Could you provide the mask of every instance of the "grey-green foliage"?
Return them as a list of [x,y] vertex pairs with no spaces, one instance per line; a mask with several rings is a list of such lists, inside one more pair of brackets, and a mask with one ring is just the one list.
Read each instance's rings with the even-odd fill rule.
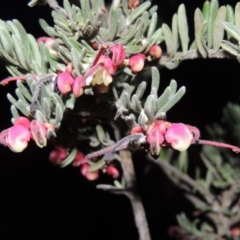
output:
[[[236,56],[239,60],[239,48],[238,43],[240,39],[240,26],[239,22],[240,8],[240,3],[237,3],[234,10],[231,6],[219,6],[218,0],[213,0],[209,1],[205,1],[201,10],[200,8],[195,9],[194,18],[194,28],[195,38],[189,46],[188,27],[185,7],[183,4],[179,6],[178,12],[172,17],[172,29],[167,25],[163,23],[162,29],[165,40],[168,58],[159,62],[170,69],[177,67],[181,60],[182,59],[189,59],[194,58],[198,55],[204,58],[211,57],[222,57],[217,55],[219,51],[224,50],[230,54]],[[225,30],[227,34],[225,38]]]
[[7,22],[0,20],[0,57],[4,59],[6,63],[6,66],[8,70],[13,76],[18,75],[22,75],[27,73],[31,73],[40,74],[48,73],[48,65],[49,61],[46,57],[45,52],[49,50],[43,45],[39,47],[36,40],[31,34],[27,34],[25,30],[21,24],[18,20],[7,21]]
[[[116,116],[120,116],[125,119],[127,125],[131,128],[135,126],[139,125],[146,129],[148,125],[153,123],[155,120],[164,118],[166,116],[166,112],[172,108],[181,98],[184,94],[186,90],[185,87],[181,87],[177,92],[177,84],[175,80],[172,80],[169,85],[159,97],[158,95],[158,91],[160,83],[160,76],[158,71],[156,67],[152,67],[151,70],[152,82],[151,87],[151,91],[146,100],[145,99],[143,104],[141,101],[146,89],[147,83],[143,81],[141,82],[134,92],[134,87],[124,82],[122,93],[116,103],[118,110]],[[136,117],[138,118],[136,121]]]
[[[81,49],[85,45],[82,41],[82,39],[88,39],[88,43],[95,42],[99,43],[114,42],[124,44],[127,55],[148,51],[153,44],[158,44],[163,41],[163,38],[161,29],[156,29],[157,23],[157,16],[156,12],[157,8],[150,8],[151,4],[151,1],[146,1],[139,5],[140,6],[130,13],[129,9],[126,8],[127,1],[123,0],[119,6],[112,8],[109,14],[109,18],[106,17],[106,14],[101,11],[102,0],[88,1],[84,0],[80,0],[80,7],[73,5],[71,6],[68,0],[64,0],[64,8],[65,12],[61,11],[53,11],[52,15],[55,23],[54,27],[50,27],[45,20],[41,19],[40,24],[44,30],[49,36],[62,39],[65,44],[67,42],[63,40],[64,35],[69,40],[73,41]],[[70,46],[74,48],[76,46]],[[90,49],[92,48],[88,45]]]
[[[21,115],[18,113],[20,113],[30,118],[34,118],[41,123],[48,123],[52,125],[57,128],[59,128],[63,117],[63,114],[65,110],[65,106],[61,98],[58,94],[53,92],[53,84],[54,76],[48,82],[42,83],[39,87],[38,82],[41,81],[41,77],[34,78],[30,73],[26,78],[25,82],[18,80],[17,83],[17,87],[15,93],[18,99],[16,100],[11,94],[7,94],[7,99],[12,103],[11,110],[13,117],[12,122]],[[34,111],[31,110],[31,106],[34,102],[35,106]],[[36,101],[34,101],[33,97],[37,92],[37,96]]]

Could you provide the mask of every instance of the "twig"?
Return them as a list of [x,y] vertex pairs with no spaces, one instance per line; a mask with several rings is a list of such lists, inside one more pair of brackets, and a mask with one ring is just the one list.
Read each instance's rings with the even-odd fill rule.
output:
[[[199,191],[200,194],[205,198],[208,203],[212,203],[212,201],[214,198],[214,197],[211,192],[207,189],[198,184],[197,182],[187,175],[183,173],[173,166],[167,162],[161,159],[155,160],[150,157],[147,159],[164,169],[164,171],[170,171],[171,175],[170,174],[167,175],[169,175],[171,180],[175,179],[174,178],[173,174],[174,175],[182,181],[188,184],[193,188]],[[177,181],[173,181],[174,183]],[[209,198],[210,196],[210,200]]]
[[[164,65],[164,63],[171,62],[175,60],[180,59],[181,61],[186,60],[192,59],[203,58],[198,52],[199,51],[193,50],[191,50],[184,54],[181,52],[177,52],[170,60],[168,56],[162,56],[159,62],[160,65]],[[225,58],[236,59],[236,57],[232,55],[225,51],[226,50],[221,49],[216,52],[214,52],[211,48],[208,52],[207,58],[214,58],[223,59]]]
[[151,239],[145,213],[141,199],[138,190],[137,183],[136,179],[133,165],[130,151],[128,150],[121,150],[120,153],[121,160],[121,164],[123,171],[123,172],[127,187],[129,190],[126,195],[127,195],[130,200],[133,210],[135,221],[135,223],[139,233],[139,239],[142,240],[149,240]]

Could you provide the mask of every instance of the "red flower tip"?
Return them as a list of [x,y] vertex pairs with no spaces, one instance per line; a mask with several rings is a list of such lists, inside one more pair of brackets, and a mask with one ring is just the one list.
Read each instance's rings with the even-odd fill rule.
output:
[[81,165],[83,163],[84,155],[83,153],[79,151],[79,153],[78,151],[72,163],[72,166],[77,167]]
[[15,127],[17,125],[25,126],[24,127],[28,129],[30,128],[30,120],[28,118],[24,117],[17,117],[19,118],[15,119],[14,123]]
[[99,171],[89,172],[88,170],[90,166],[88,163],[83,164],[80,168],[80,173],[90,181],[93,181],[99,178]]
[[118,170],[115,166],[111,164],[111,165],[108,166],[106,170],[106,173],[113,177],[115,179],[117,179],[119,176],[120,175]]

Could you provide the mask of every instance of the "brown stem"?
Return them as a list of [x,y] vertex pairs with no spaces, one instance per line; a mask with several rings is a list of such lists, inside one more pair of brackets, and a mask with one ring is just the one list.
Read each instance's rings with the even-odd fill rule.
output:
[[[177,52],[170,60],[168,56],[165,56],[167,55],[161,57],[160,61],[159,59],[159,64],[162,65],[163,65],[168,62],[175,61],[173,60],[179,59],[182,61],[191,59],[204,58],[197,52],[199,51],[193,50],[189,50],[188,52],[184,54],[181,52]],[[207,58],[216,58],[221,59],[225,58],[236,59],[236,57],[232,55],[225,51],[226,50],[221,49],[216,52],[214,52],[211,48],[208,52]]]
[[121,164],[123,171],[123,172],[127,187],[129,190],[126,194],[128,197],[131,203],[133,210],[135,221],[135,223],[139,233],[139,239],[142,240],[149,240],[151,239],[145,213],[141,199],[138,190],[137,183],[136,179],[133,165],[130,151],[128,150],[121,150],[120,153],[121,160]]

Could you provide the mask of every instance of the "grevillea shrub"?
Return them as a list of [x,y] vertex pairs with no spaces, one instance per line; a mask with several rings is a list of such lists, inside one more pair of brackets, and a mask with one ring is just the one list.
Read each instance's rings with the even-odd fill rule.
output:
[[[157,13],[157,6],[152,5],[151,1],[129,0],[113,0],[110,7],[100,0],[63,1],[63,6],[58,5],[56,1],[47,0],[48,5],[53,8],[52,15],[54,24],[51,26],[43,19],[38,20],[46,35],[37,39],[27,32],[18,20],[4,21],[0,19],[0,57],[11,77],[4,79],[0,82],[1,87],[10,84],[15,86],[15,94],[6,93],[10,102],[12,118],[8,128],[2,130],[0,134],[0,143],[18,155],[27,148],[32,141],[40,148],[52,147],[48,160],[57,167],[71,166],[79,169],[80,175],[89,181],[108,179],[108,184],[98,184],[97,188],[117,194],[125,194],[132,204],[135,222],[141,240],[151,239],[151,226],[149,228],[138,189],[132,159],[135,153],[141,151],[142,157],[162,168],[163,172],[184,194],[196,210],[191,218],[182,213],[177,216],[178,226],[170,226],[168,232],[170,236],[180,239],[238,239],[240,235],[240,208],[239,204],[240,174],[239,161],[240,143],[239,131],[240,117],[240,107],[236,104],[228,104],[223,113],[222,122],[208,127],[210,141],[201,139],[199,129],[186,123],[174,122],[167,117],[169,110],[177,105],[188,89],[184,86],[178,87],[177,80],[171,80],[165,89],[160,89],[160,73],[163,68],[176,69],[182,61],[199,58],[230,58],[239,61],[240,21],[240,2],[234,6],[220,6],[217,0],[206,1],[194,11],[194,37],[190,40],[188,22],[185,5],[181,4],[172,18],[171,26],[159,23]],[[187,151],[193,144],[204,145],[200,154],[204,167],[196,168],[196,173],[193,177],[188,168],[188,158]],[[38,0],[32,0],[29,4],[30,8],[37,4]],[[236,145],[227,144],[228,141]]]

